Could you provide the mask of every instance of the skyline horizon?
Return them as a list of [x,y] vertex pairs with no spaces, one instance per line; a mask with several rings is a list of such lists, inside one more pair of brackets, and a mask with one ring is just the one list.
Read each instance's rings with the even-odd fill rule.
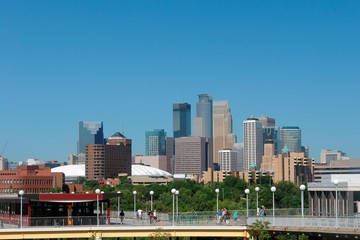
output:
[[[146,131],[152,131],[156,129],[165,130],[166,137],[173,137],[173,130],[168,130],[164,128],[154,128],[152,129],[148,129],[144,131],[143,147],[142,151],[136,153],[132,152],[132,156],[145,155],[145,135]],[[242,123],[248,119],[264,117],[273,118],[275,119],[275,127],[278,127],[280,131],[282,128],[295,127],[299,128],[303,132],[302,126],[292,125],[285,125],[281,126],[277,124],[277,120],[274,116],[263,115],[257,116],[251,115],[244,119]],[[123,131],[116,131],[116,130],[109,134],[105,134],[106,124],[104,121],[98,120],[81,120],[76,123],[83,122],[99,122],[103,123],[104,133],[104,140],[110,137],[117,132],[119,132],[127,138],[131,139],[134,144],[134,140],[126,135]],[[331,150],[340,151],[344,153],[348,156],[347,152],[341,149],[323,148],[317,153],[318,157],[314,157],[311,153],[311,146],[306,144],[302,142],[302,146],[309,147],[310,151],[310,158],[314,158],[316,163],[320,163],[320,151],[322,150]],[[36,159],[42,161],[48,161],[55,160],[61,162],[67,162],[69,159],[64,160],[54,159],[47,159],[31,158],[31,157],[23,160],[13,161],[8,160],[11,162],[19,162],[26,161],[29,159]],[[196,109],[191,108],[191,135],[188,137],[193,137],[194,131],[193,127],[194,121]],[[239,141],[239,134],[233,131],[235,135],[237,140],[236,144],[243,144],[245,141]],[[231,114],[232,110],[229,100],[224,99],[218,100],[213,99],[213,103],[215,102],[228,101],[229,103]],[[197,103],[191,103],[188,101],[181,102],[179,101],[171,104],[182,103],[187,103],[191,106]],[[68,157],[71,154],[76,154],[77,151],[74,151],[67,154]],[[350,159],[357,159],[360,157],[350,157]],[[77,149],[78,138],[75,143]],[[77,128],[77,136],[79,130]],[[169,131],[172,134],[169,136]],[[301,135],[302,140],[304,135]],[[243,137],[243,131],[241,135]],[[4,143],[6,145],[9,143]],[[213,96],[209,94],[209,96]],[[2,156],[6,158],[6,156]],[[234,123],[234,119],[233,120]]]

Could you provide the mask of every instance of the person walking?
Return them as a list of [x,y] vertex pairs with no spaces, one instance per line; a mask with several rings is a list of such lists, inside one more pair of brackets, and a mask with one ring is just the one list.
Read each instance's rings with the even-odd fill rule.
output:
[[119,215],[120,216],[120,220],[121,224],[124,224],[124,218],[125,214],[124,213],[122,209]]
[[222,211],[220,208],[217,213],[217,220],[216,224],[219,225],[221,224],[222,215]]
[[234,225],[237,225],[238,217],[238,213],[235,209],[233,216],[234,220]]

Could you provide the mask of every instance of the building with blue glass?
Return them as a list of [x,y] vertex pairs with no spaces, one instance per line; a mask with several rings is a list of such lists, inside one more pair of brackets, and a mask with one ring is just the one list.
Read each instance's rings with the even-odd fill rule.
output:
[[191,136],[191,105],[187,103],[174,103],[173,106],[173,136],[174,138]]
[[166,133],[164,129],[155,129],[152,131],[146,131],[145,134],[145,155],[149,156],[152,155],[166,155]]
[[200,94],[198,95],[199,99],[196,111],[197,112],[196,116],[194,120],[194,136],[205,137],[211,139],[212,139],[213,135],[213,98],[207,94]]
[[[289,152],[302,152],[301,137],[301,130],[299,127],[295,126],[285,126],[281,128],[281,149],[285,149],[284,148]],[[286,145],[286,149],[285,147]]]
[[86,145],[89,144],[104,144],[103,122],[82,121],[79,122],[79,123],[79,135],[77,147],[77,153],[86,153]]

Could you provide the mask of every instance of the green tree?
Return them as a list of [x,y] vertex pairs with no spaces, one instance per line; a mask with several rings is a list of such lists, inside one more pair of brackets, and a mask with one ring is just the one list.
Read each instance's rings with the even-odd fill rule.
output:
[[271,236],[268,230],[269,228],[269,222],[265,222],[257,220],[253,223],[252,224],[250,227],[250,236],[260,240],[269,239],[271,238]]

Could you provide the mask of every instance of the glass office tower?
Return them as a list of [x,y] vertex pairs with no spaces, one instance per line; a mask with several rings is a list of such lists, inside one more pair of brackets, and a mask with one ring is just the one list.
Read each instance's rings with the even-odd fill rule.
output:
[[174,138],[191,136],[191,105],[187,103],[174,103],[173,106],[173,136]]
[[212,97],[207,94],[199,94],[199,100],[197,104],[197,114],[194,120],[194,136],[197,136],[204,137],[212,139],[213,135],[213,101]]
[[145,154],[146,156],[155,155],[166,155],[166,132],[162,129],[155,129],[152,131],[146,131],[145,136]]
[[78,140],[77,153],[85,153],[86,151],[86,145],[89,144],[102,144],[104,143],[103,124],[102,122],[80,121],[79,124],[79,136]]

